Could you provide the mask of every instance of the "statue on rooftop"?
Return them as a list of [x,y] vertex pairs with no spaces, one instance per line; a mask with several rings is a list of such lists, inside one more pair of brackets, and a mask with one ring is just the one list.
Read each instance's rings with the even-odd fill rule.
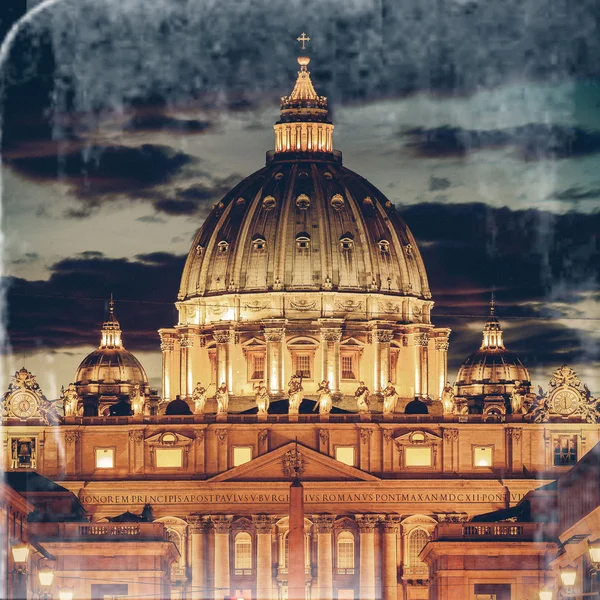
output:
[[67,416],[77,416],[78,412],[78,405],[80,399],[75,386],[74,383],[70,383],[66,390],[61,385],[61,400],[63,401],[64,415]]
[[360,381],[359,387],[355,390],[355,397],[359,413],[367,413],[370,411],[368,398],[370,393],[368,387],[364,383],[364,381]]
[[270,403],[267,387],[265,386],[263,381],[261,381],[257,384],[253,384],[253,390],[255,390],[255,398],[258,409],[258,414],[267,414]]
[[229,400],[229,396],[226,383],[222,382],[220,386],[216,389],[215,398],[217,402],[217,413],[220,414],[227,413]]
[[194,403],[194,414],[203,414],[205,405],[207,400],[207,389],[202,386],[201,382],[198,382],[192,393],[192,399]]
[[323,380],[319,385],[318,390],[317,388],[318,401],[315,408],[322,414],[329,414],[332,408],[332,403],[331,390],[329,386],[329,381]]
[[383,391],[383,413],[386,415],[393,414],[395,410],[396,405],[398,396],[394,386],[393,387],[392,381],[388,381],[387,385]]
[[293,374],[288,384],[289,407],[288,412],[290,414],[298,414],[303,397],[302,377],[296,374]]
[[453,414],[455,408],[454,391],[453,386],[447,381],[443,389],[441,398],[443,409],[443,413],[447,415]]

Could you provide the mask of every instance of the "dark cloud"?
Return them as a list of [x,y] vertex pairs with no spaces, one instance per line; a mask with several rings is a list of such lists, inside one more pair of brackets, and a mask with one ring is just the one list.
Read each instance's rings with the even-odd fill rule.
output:
[[600,153],[600,131],[588,130],[572,126],[537,123],[511,128],[492,130],[470,130],[448,125],[429,129],[420,127],[406,130],[401,133],[409,139],[407,146],[416,157],[423,158],[463,158],[472,152],[509,147],[514,149],[516,157],[524,161],[534,161],[548,159],[563,159],[590,155]]
[[177,319],[173,303],[177,294],[185,256],[166,253],[141,254],[134,260],[108,258],[99,252],[84,252],[74,257],[61,260],[50,267],[51,275],[47,281],[30,281],[13,277],[5,278],[7,301],[7,328],[10,342],[16,351],[38,348],[58,348],[99,344],[99,329],[106,314],[106,300],[113,293],[117,303],[117,314],[124,332],[124,345],[131,350],[158,350],[157,328],[173,325]]
[[164,114],[141,114],[133,117],[127,122],[124,128],[129,131],[164,131],[173,134],[197,134],[206,132],[211,126],[211,122],[194,119],[184,119],[172,117]]
[[438,177],[431,175],[429,183],[429,190],[432,191],[445,190],[451,186],[451,182],[449,179],[442,177]]
[[224,178],[212,178],[204,182],[197,183],[185,188],[175,190],[170,196],[157,198],[153,201],[153,205],[156,210],[163,213],[176,216],[183,215],[207,215],[212,207],[210,202],[215,202],[222,198],[232,187],[241,181],[244,177],[234,174]]
[[579,186],[571,187],[559,192],[555,192],[551,197],[555,199],[568,202],[575,202],[587,200],[595,200],[600,198],[600,188],[585,189]]
[[40,255],[36,252],[27,252],[23,254],[18,258],[10,261],[14,265],[30,264],[39,261]]
[[142,222],[147,223],[166,223],[166,219],[160,217],[156,215],[145,215],[141,217],[139,217],[135,220]]

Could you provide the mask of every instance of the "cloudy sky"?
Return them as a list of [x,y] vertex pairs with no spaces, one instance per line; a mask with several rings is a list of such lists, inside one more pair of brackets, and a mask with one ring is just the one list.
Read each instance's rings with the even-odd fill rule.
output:
[[600,174],[600,0],[246,0],[46,0],[29,13],[5,39],[0,58],[2,81],[2,233],[9,371],[24,365],[36,373],[48,397],[70,382],[81,359],[97,345],[109,293],[114,292],[126,346],[142,360],[155,387],[161,383],[157,328],[175,324],[174,306],[181,272],[193,236],[216,201],[241,178],[264,166],[264,152],[272,148],[279,97],[291,90],[297,71],[298,34],[308,32],[312,80],[319,93],[329,96],[335,128],[334,145],[344,152],[344,164],[370,180],[396,204],[420,244],[435,301],[434,324],[453,328],[448,365],[452,378],[463,359],[478,347],[490,293],[494,288],[507,344],[529,367],[535,383],[545,387],[553,370],[565,362],[573,365],[595,394],[600,394],[600,294],[599,290]]

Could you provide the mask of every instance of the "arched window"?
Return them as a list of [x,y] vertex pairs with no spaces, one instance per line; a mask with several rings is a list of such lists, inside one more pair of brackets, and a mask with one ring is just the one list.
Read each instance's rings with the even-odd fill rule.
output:
[[228,241],[222,240],[217,245],[219,254],[220,253],[227,253],[229,245]]
[[349,574],[354,574],[354,549],[355,551],[354,535],[349,531],[341,531],[337,538],[337,564],[338,572]]
[[234,549],[235,547],[234,554],[235,556],[234,561],[234,565],[236,575],[240,575],[251,574],[252,566],[252,542],[250,534],[246,532],[240,532],[235,536]]
[[418,556],[427,543],[429,539],[428,533],[424,529],[416,528],[409,534],[408,549],[408,567],[422,567],[424,564]]
[[296,246],[298,250],[303,251],[308,251],[310,244],[310,235],[305,232],[301,232],[296,235]]

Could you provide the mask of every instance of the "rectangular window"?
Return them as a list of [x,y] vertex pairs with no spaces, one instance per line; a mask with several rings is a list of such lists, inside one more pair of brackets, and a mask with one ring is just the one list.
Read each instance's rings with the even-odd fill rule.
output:
[[296,374],[300,376],[304,379],[311,379],[311,354],[296,354],[295,358],[296,368],[295,367]]
[[338,600],[354,600],[354,590],[352,589],[338,589],[338,593],[337,596]]
[[493,467],[493,446],[472,446],[473,460],[473,467]]
[[569,466],[574,465],[577,461],[577,435],[562,435],[554,437],[553,441],[554,449],[554,466]]
[[156,468],[181,468],[183,465],[183,452],[181,448],[156,448]]
[[354,446],[337,446],[335,450],[335,456],[337,460],[347,465],[351,466],[355,466],[355,450]]
[[95,448],[95,461],[97,469],[110,469],[114,468],[114,448]]
[[475,600],[511,600],[511,584],[503,584],[475,584],[474,588]]
[[342,372],[341,375],[342,379],[353,380],[357,379],[355,367],[355,354],[354,353],[350,354],[341,354],[341,368]]
[[405,467],[432,467],[432,451],[431,446],[414,446],[405,448]]
[[233,446],[233,466],[235,467],[246,463],[252,460],[252,446]]
[[257,381],[264,380],[265,376],[265,360],[266,358],[264,353],[255,352],[251,352],[249,355],[249,362],[250,380],[255,380]]

